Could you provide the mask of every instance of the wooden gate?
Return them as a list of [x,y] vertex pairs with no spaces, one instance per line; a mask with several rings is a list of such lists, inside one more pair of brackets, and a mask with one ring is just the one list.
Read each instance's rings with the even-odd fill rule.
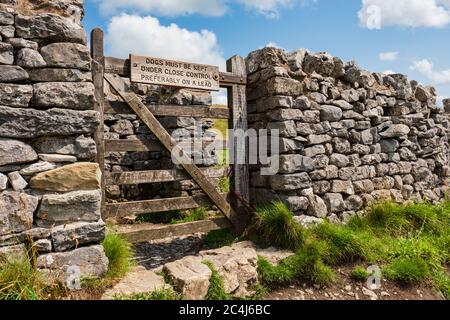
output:
[[[94,136],[98,149],[97,160],[103,172],[102,186],[103,190],[102,212],[104,219],[195,208],[213,204],[222,212],[225,218],[221,218],[178,225],[160,226],[156,228],[145,225],[122,225],[117,227],[118,231],[123,234],[132,242],[147,241],[173,236],[178,236],[224,228],[232,226],[237,233],[243,232],[250,218],[245,205],[237,199],[249,200],[249,187],[248,164],[231,164],[230,187],[230,194],[220,194],[208,178],[217,178],[228,174],[228,170],[211,168],[201,169],[194,164],[190,157],[186,155],[154,116],[210,118],[229,119],[229,128],[247,130],[246,89],[246,72],[244,59],[236,55],[227,61],[227,72],[219,72],[219,86],[228,89],[228,108],[212,108],[205,106],[144,105],[136,94],[129,90],[122,78],[130,78],[130,60],[110,57],[105,57],[103,53],[103,33],[101,29],[94,29],[91,34],[91,54],[93,61],[93,77],[96,101],[95,110],[99,111],[101,124],[105,113],[134,114],[145,124],[159,141],[125,140],[105,140],[103,126],[99,126]],[[105,185],[130,185],[177,181],[191,178],[203,191],[205,195],[108,204],[105,200]],[[182,164],[184,170],[162,170],[123,172],[105,172],[105,152],[160,151],[167,150],[175,155],[177,161]],[[111,104],[104,98],[104,86],[105,80],[117,93],[122,98],[122,102]],[[235,138],[233,149],[235,154],[228,155],[233,158],[237,152],[243,152],[248,160],[246,145],[237,145]]]

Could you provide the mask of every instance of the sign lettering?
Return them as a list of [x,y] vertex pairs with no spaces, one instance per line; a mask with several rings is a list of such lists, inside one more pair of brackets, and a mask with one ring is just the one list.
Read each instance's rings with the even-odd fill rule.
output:
[[219,68],[215,66],[197,64],[157,58],[130,55],[131,73],[131,82],[141,83],[188,88],[211,91],[219,91]]

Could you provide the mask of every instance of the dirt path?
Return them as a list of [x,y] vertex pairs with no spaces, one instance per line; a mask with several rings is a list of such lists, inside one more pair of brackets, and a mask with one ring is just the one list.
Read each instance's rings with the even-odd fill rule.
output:
[[280,288],[267,295],[264,299],[267,300],[444,300],[444,297],[439,293],[428,287],[422,285],[418,286],[408,286],[403,287],[397,284],[390,282],[385,279],[381,280],[381,289],[377,290],[371,290],[367,289],[366,284],[354,281],[350,276],[351,272],[355,266],[350,265],[336,269],[337,280],[335,285],[329,287],[323,288],[316,286],[312,286],[299,282],[292,285],[287,288]]

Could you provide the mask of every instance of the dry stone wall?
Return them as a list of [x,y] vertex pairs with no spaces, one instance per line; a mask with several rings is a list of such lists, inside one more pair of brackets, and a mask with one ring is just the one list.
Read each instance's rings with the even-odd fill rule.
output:
[[[449,121],[443,109],[436,106],[436,94],[434,88],[422,86],[400,74],[388,75],[368,72],[353,62],[345,63],[340,59],[325,53],[312,53],[304,49],[289,53],[277,48],[265,48],[249,54],[247,59],[249,114],[250,127],[256,129],[278,129],[280,133],[280,172],[273,176],[262,176],[258,167],[254,165],[251,173],[252,201],[258,203],[279,200],[286,202],[299,216],[299,220],[306,223],[325,218],[334,221],[347,220],[351,215],[377,200],[390,199],[398,201],[427,199],[433,201],[441,200],[448,187],[449,165],[449,148],[448,139]],[[444,102],[446,110],[450,108],[450,100]]]
[[97,150],[92,134],[99,125],[99,114],[93,110],[95,100],[91,69],[91,59],[86,43],[86,34],[80,23],[83,16],[83,0],[0,0],[0,259],[17,252],[21,253],[33,248],[38,255],[36,264],[38,269],[65,282],[69,276],[79,272],[82,278],[101,276],[106,272],[108,261],[100,244],[105,234],[105,225],[101,218],[101,173],[95,161]]

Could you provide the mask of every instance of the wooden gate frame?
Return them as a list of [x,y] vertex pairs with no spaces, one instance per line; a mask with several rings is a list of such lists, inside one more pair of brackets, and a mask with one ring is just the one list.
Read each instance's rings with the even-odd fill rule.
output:
[[[208,118],[229,118],[229,127],[235,130],[247,130],[246,76],[245,60],[239,56],[234,56],[227,61],[227,72],[220,72],[220,87],[228,89],[228,109],[222,108],[218,109],[202,106],[145,106],[134,93],[126,91],[124,81],[119,77],[130,77],[130,64],[129,60],[108,57],[104,56],[103,30],[96,28],[91,32],[91,56],[93,60],[93,80],[95,88],[95,109],[100,115],[100,123],[104,124],[104,113],[106,108],[123,110],[127,113],[132,109],[157,137],[167,150],[171,151],[175,146],[174,141],[154,116],[188,116]],[[207,179],[206,175],[210,177],[221,176],[219,171],[211,169],[200,169],[192,163],[181,162],[186,171],[208,196],[203,196],[143,201],[133,203],[135,210],[134,214],[155,212],[146,208],[145,203],[150,203],[164,209],[164,204],[169,204],[174,201],[185,201],[183,209],[193,208],[208,202],[208,197],[220,209],[230,222],[237,233],[241,233],[247,225],[250,217],[245,205],[239,201],[237,196],[231,196],[236,193],[246,201],[249,201],[249,186],[248,147],[247,143],[238,145],[236,137],[233,143],[234,154],[229,156],[235,159],[237,152],[245,152],[245,164],[231,164],[231,192],[227,202],[223,197]],[[102,217],[121,216],[119,208],[131,203],[111,205],[105,205],[105,192],[106,182],[126,180],[122,184],[140,183],[144,181],[153,182],[174,181],[187,175],[176,170],[165,170],[129,173],[117,173],[105,174],[105,152],[112,151],[110,145],[105,144],[103,124],[94,132],[94,139],[98,147],[97,160],[102,171]],[[104,84],[105,80],[115,89],[125,102],[114,105],[108,104],[104,97]],[[162,150],[156,143],[130,140],[135,144],[136,150]],[[120,150],[121,146],[119,141],[115,141],[115,151]],[[225,226],[224,222],[217,222],[217,226]],[[187,159],[182,151],[180,159]],[[189,230],[189,226],[180,226],[181,228]],[[111,215],[111,208],[115,208],[115,213]],[[192,233],[199,232],[194,226]]]

